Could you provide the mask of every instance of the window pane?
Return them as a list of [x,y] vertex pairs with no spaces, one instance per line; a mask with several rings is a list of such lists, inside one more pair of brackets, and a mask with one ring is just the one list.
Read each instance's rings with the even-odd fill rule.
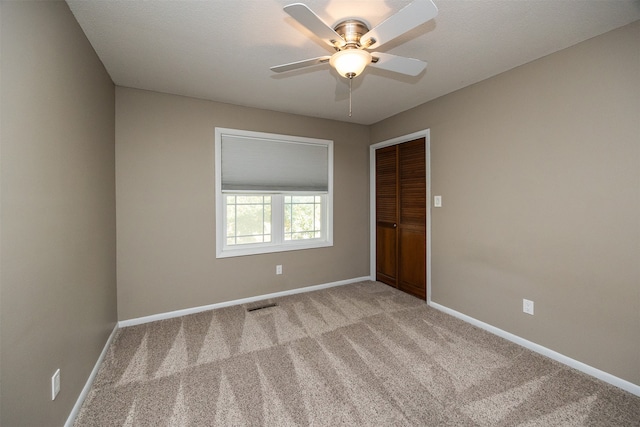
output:
[[310,204],[297,204],[292,207],[293,212],[292,213],[292,231],[303,231],[313,229],[314,216],[313,212],[313,204],[309,205]]
[[227,210],[227,245],[253,244],[267,242],[271,242],[271,196],[253,195],[236,195],[234,196],[226,196]]
[[264,241],[263,236],[261,235],[257,235],[253,236],[238,236],[236,239],[237,244],[246,244],[259,243],[263,243]]
[[296,196],[292,197],[294,203],[314,203],[315,197],[316,196]]
[[[315,206],[315,213],[314,218],[315,216],[314,229],[317,230],[321,230],[321,226],[322,222],[321,223],[322,215],[322,207],[319,201]],[[320,236],[315,236],[318,237]]]
[[267,241],[270,241],[271,229],[271,217],[272,219],[271,212],[271,199],[272,198],[268,197],[269,201],[269,204],[265,204],[264,207],[265,210],[264,215],[264,230],[265,236],[269,236],[269,240]]
[[284,219],[285,232],[284,235],[285,240],[300,240],[321,238],[322,219],[321,215],[322,209],[322,196],[306,195],[302,196],[285,196]]
[[271,196],[266,196],[244,195],[238,195],[240,196],[235,196],[237,200],[236,204],[248,204],[253,205],[257,204],[270,203]]
[[235,205],[227,205],[227,229],[226,233],[227,237],[227,244],[235,244],[236,216]]

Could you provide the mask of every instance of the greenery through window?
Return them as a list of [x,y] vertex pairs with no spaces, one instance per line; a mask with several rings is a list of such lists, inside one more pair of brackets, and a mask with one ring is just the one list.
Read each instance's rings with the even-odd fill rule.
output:
[[284,236],[285,240],[296,240],[322,238],[322,196],[290,196],[288,195],[284,197],[285,210],[284,221]]
[[271,225],[272,221],[271,210],[271,196],[255,195],[232,195],[226,197],[227,217],[227,245],[233,245],[271,242]]
[[327,227],[325,219],[326,201],[326,195],[287,195],[276,194],[272,195],[250,194],[224,194],[224,201],[225,207],[226,241],[225,246],[229,247],[252,246],[272,243],[279,240],[285,242],[296,242],[323,239],[327,231]]

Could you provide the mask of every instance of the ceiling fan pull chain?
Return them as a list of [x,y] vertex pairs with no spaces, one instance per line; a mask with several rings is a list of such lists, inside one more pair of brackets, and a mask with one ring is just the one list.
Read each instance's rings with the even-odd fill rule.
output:
[[350,78],[349,81],[349,117],[353,116],[352,115],[352,78]]

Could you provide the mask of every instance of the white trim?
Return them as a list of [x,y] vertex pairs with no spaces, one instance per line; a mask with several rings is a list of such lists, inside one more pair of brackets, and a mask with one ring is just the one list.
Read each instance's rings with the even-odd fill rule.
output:
[[118,324],[119,327],[125,327],[138,325],[155,321],[168,319],[206,311],[225,307],[249,303],[262,300],[313,291],[365,281],[372,280],[370,276],[356,278],[316,285],[251,297],[196,307],[168,312],[120,321]]
[[[215,127],[214,135],[215,206],[216,258],[222,259],[232,257],[328,247],[333,246],[333,202],[334,144],[333,140],[259,132]],[[273,217],[272,228],[272,242],[263,244],[243,245],[236,247],[226,247],[224,227],[226,223],[222,186],[221,148],[223,135],[229,135],[283,142],[300,143],[326,146],[328,157],[328,192],[313,192],[309,194],[323,194],[323,236],[319,239],[311,239],[298,242],[285,242],[282,237],[278,234],[281,226],[275,224],[284,224],[282,218]],[[290,194],[291,192],[276,192],[275,194]],[[305,192],[292,192],[297,194],[302,194]]]
[[72,427],[77,416],[92,386],[99,369],[115,336],[115,335],[119,328],[119,324],[116,324],[105,344],[103,349],[96,362],[75,404],[64,425],[66,427]]
[[591,376],[638,396],[640,396],[640,386],[576,360],[550,349],[493,326],[449,308],[433,302],[428,302],[429,306],[460,319],[464,321],[524,347]]
[[427,208],[426,223],[426,299],[428,303],[431,299],[431,184],[430,129],[425,129],[407,135],[401,136],[377,143],[370,146],[370,270],[371,280],[375,280],[376,276],[376,207],[375,152],[378,149],[411,141],[420,138],[425,138],[425,142],[426,192]]

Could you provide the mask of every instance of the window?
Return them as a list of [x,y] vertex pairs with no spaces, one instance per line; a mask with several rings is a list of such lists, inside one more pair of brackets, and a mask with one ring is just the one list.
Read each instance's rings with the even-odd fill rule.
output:
[[332,246],[332,141],[219,128],[216,128],[215,147],[216,181],[216,252],[218,258]]

